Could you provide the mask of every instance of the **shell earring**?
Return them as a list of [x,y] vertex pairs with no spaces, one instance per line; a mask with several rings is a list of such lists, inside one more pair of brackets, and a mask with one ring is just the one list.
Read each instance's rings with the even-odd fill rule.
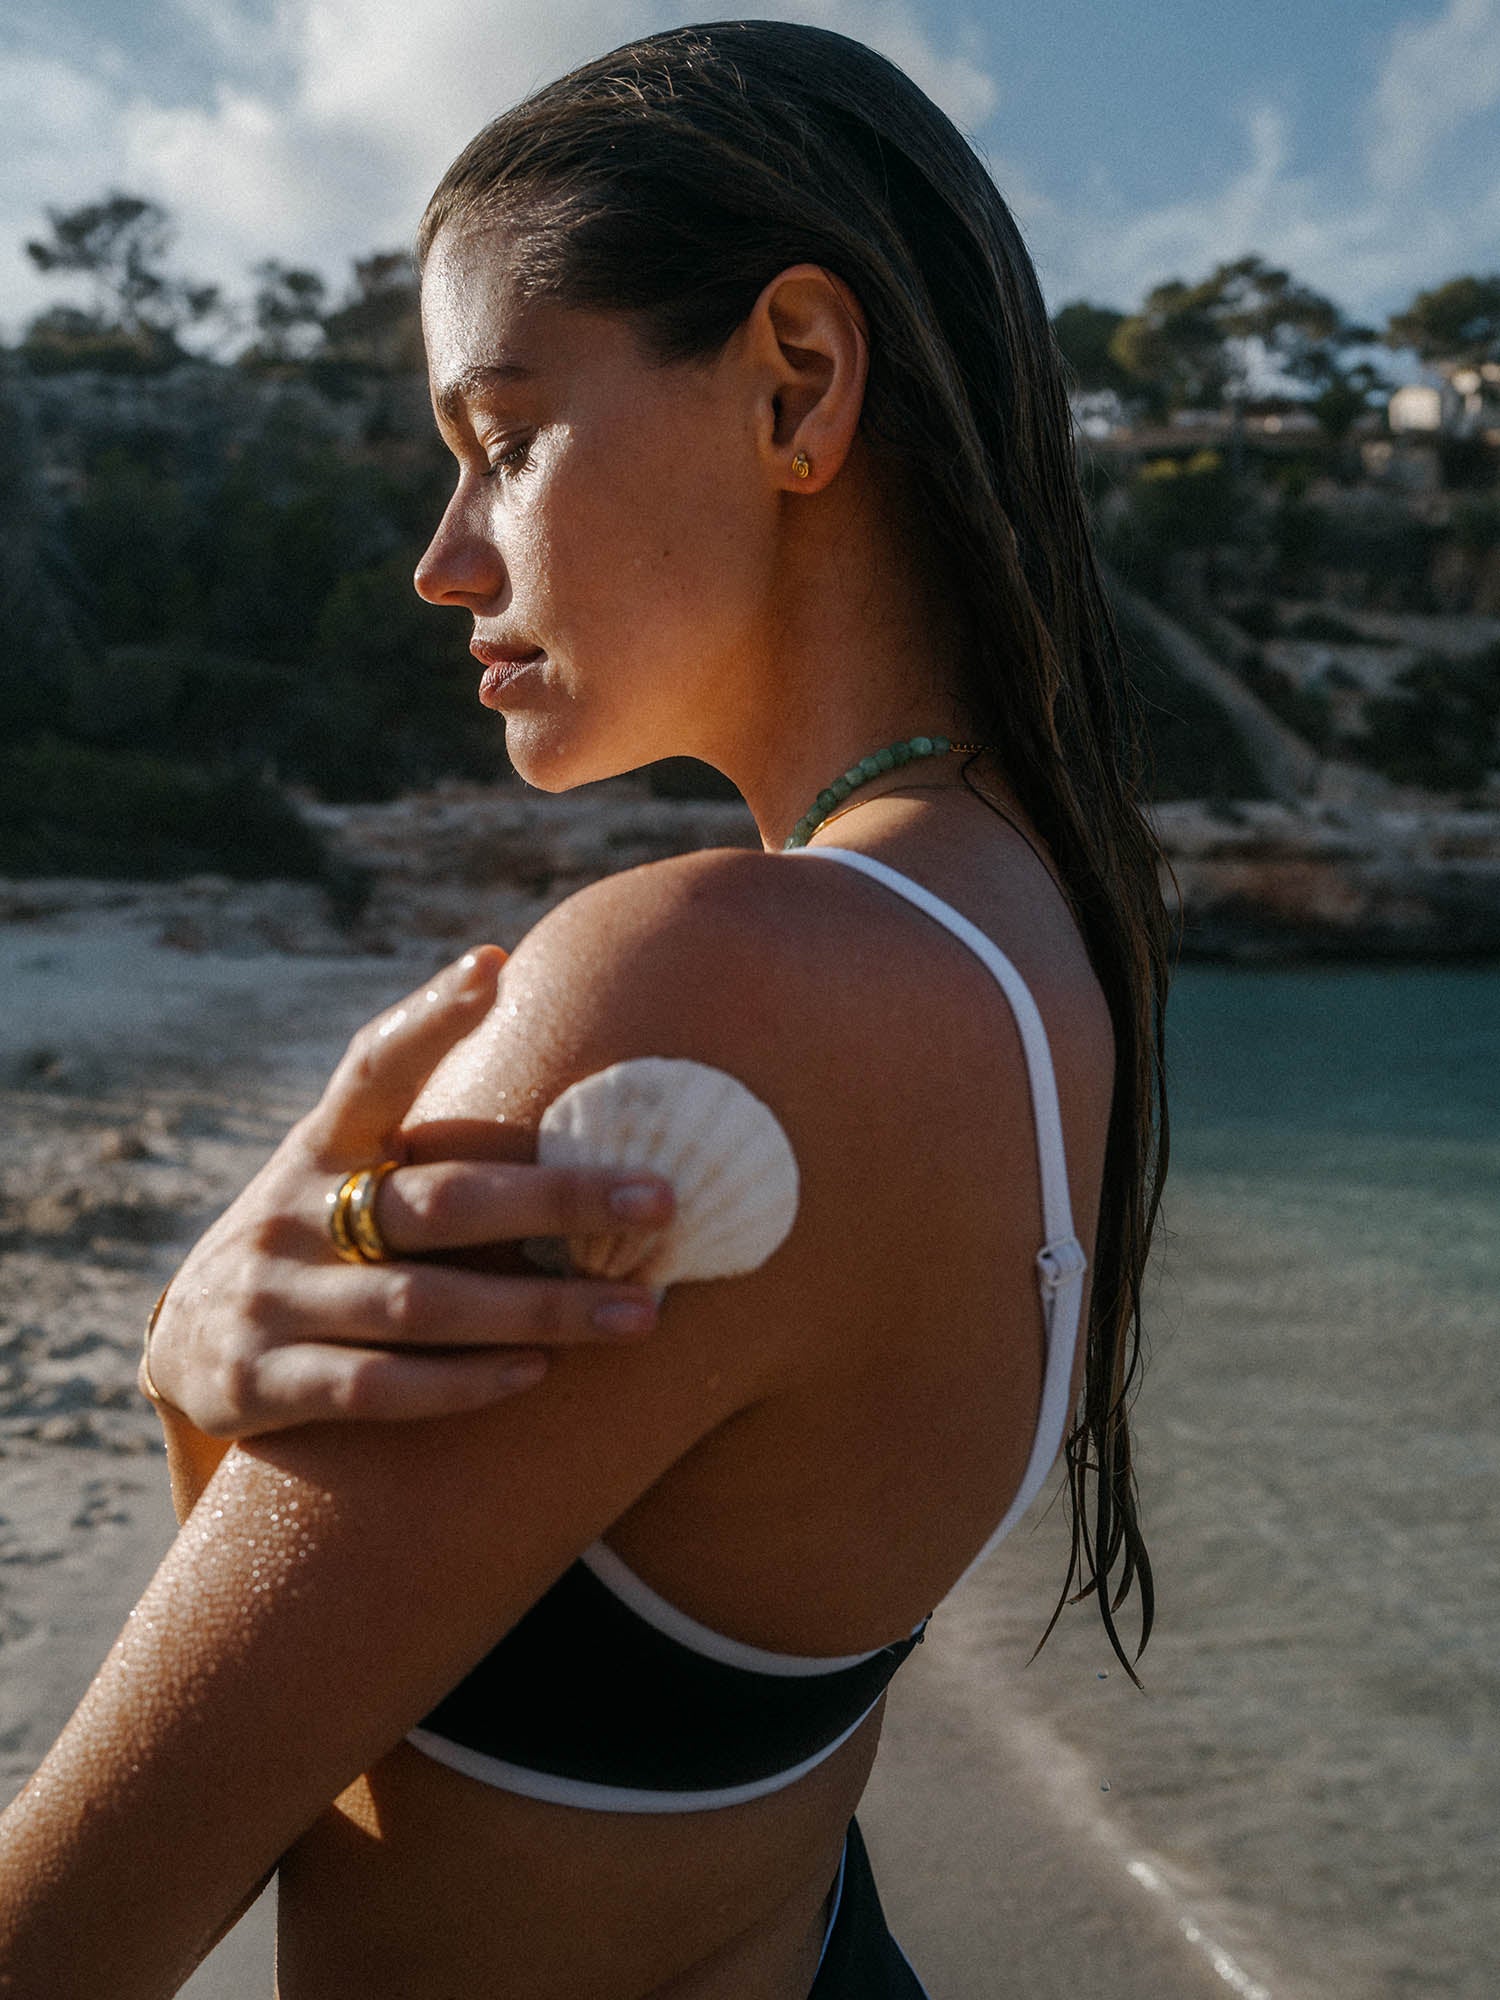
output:
[[798,479],[804,480],[810,476],[811,468],[810,462],[805,452],[800,450],[794,456],[792,463],[792,471]]

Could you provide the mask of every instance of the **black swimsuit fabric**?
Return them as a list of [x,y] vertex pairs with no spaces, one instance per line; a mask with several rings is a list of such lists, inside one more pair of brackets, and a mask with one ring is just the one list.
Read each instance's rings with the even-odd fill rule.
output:
[[846,1841],[843,1882],[837,1914],[827,1941],[823,1960],[807,2000],[928,2000],[926,1992],[889,1930],[857,1820],[851,1820]]

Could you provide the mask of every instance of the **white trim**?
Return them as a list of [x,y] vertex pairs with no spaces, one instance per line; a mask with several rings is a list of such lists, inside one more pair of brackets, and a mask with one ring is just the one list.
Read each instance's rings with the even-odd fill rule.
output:
[[878,1695],[865,1711],[828,1745],[796,1766],[745,1784],[717,1789],[679,1792],[614,1786],[541,1772],[495,1758],[420,1727],[407,1732],[406,1741],[423,1754],[475,1780],[539,1801],[607,1812],[664,1814],[734,1807],[790,1786],[830,1757],[862,1725],[882,1697]]
[[909,877],[862,852],[830,846],[811,846],[789,851],[793,854],[840,860],[888,886],[970,947],[1000,983],[1012,1008],[1026,1059],[1038,1149],[1045,1236],[1048,1244],[1074,1235],[1058,1096],[1050,1047],[1040,1012],[1026,982],[1010,959],[970,920]]
[[[622,1601],[646,1623],[689,1650],[727,1665],[773,1677],[818,1677],[866,1663],[888,1649],[888,1644],[847,1656],[802,1656],[763,1649],[719,1634],[671,1604],[641,1579],[617,1554],[601,1541],[589,1546],[579,1559],[613,1595]],[[910,1636],[921,1629],[921,1621]]]
[[998,980],[1011,1006],[1021,1038],[1028,1074],[1038,1156],[1046,1243],[1038,1254],[1038,1273],[1046,1336],[1046,1363],[1037,1425],[1023,1480],[1003,1518],[957,1581],[961,1582],[987,1558],[1033,1502],[1061,1448],[1069,1415],[1071,1381],[1087,1262],[1074,1230],[1056,1078],[1044,1022],[1027,984],[1010,959],[969,919],[906,875],[860,851],[825,845],[789,850],[793,853],[842,861],[893,890],[967,945]]
[[832,1893],[831,1904],[815,1974],[815,1980],[820,1973],[840,1910],[845,1879],[848,1847],[847,1833],[841,1850],[840,1861]]

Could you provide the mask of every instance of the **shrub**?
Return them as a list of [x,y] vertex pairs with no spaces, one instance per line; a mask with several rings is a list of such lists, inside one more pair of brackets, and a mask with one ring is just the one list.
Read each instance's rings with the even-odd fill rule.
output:
[[12,875],[88,875],[114,879],[166,879],[207,871],[242,879],[331,879],[334,873],[320,839],[278,790],[246,772],[222,773],[167,763],[159,758],[43,737],[0,750],[0,871]]
[[1231,718],[1210,695],[1182,678],[1157,650],[1149,632],[1117,608],[1129,671],[1140,697],[1150,762],[1149,793],[1153,800],[1210,797],[1244,799],[1265,797],[1268,791]]
[[1335,612],[1315,607],[1297,615],[1284,626],[1284,634],[1289,638],[1338,644],[1388,645],[1396,642],[1381,638],[1373,639]]
[[1441,791],[1469,791],[1482,785],[1486,773],[1500,764],[1500,644],[1466,660],[1455,660],[1427,653],[1395,678],[1390,693],[1370,698],[1365,707],[1366,733],[1354,745],[1359,755],[1393,781]]

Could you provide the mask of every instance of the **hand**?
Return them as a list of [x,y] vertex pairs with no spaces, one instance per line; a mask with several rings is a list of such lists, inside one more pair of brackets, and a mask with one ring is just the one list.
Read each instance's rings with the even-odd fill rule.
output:
[[[353,1266],[338,1259],[328,1232],[328,1193],[345,1174],[403,1154],[402,1120],[442,1056],[476,1027],[492,1003],[505,953],[490,945],[471,953],[356,1034],[316,1108],[293,1128],[259,1174],[195,1246],[172,1282],[150,1339],[150,1374],[157,1392],[210,1438],[234,1439],[324,1419],[412,1419],[476,1409],[540,1381],[552,1346],[644,1333],[654,1325],[660,1295],[629,1283],[493,1272],[413,1259],[521,1238],[659,1226],[673,1211],[670,1185],[651,1175],[456,1160],[399,1167],[381,1183],[375,1215],[394,1262]],[[612,1205],[623,1190],[645,1189],[647,1212]]]

